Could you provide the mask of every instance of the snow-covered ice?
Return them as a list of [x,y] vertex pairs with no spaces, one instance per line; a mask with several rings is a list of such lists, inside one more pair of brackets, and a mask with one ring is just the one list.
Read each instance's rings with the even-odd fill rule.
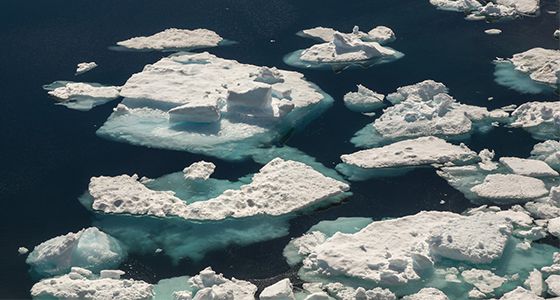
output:
[[106,103],[119,97],[119,93],[120,87],[112,86],[105,86],[95,83],[70,82],[66,81],[58,81],[42,87],[49,92],[48,94],[58,100],[58,104],[63,105],[71,109],[83,111],[87,111],[95,107]]
[[536,94],[553,89],[557,89],[559,85],[560,57],[560,50],[556,49],[548,49],[536,47],[520,53],[514,54],[512,58],[495,60],[496,69],[494,75],[497,83],[523,93],[532,93]]
[[557,138],[560,138],[560,101],[555,101],[551,102],[527,102],[519,106],[512,114],[512,120],[510,124],[513,127],[519,127],[524,129],[531,133],[534,138],[541,140],[545,140]]
[[77,66],[76,73],[74,74],[79,75],[85,73],[97,67],[98,65],[94,62],[82,62],[84,63],[79,63]]
[[357,88],[358,88],[357,92],[350,92],[344,95],[344,103],[347,108],[353,111],[360,112],[371,112],[383,106],[383,100],[385,97],[384,95],[377,93],[367,88],[362,85],[358,85]]
[[212,162],[200,161],[192,164],[184,169],[183,171],[185,179],[192,180],[207,180],[213,173],[216,167]]
[[183,29],[171,28],[149,36],[136,37],[117,42],[117,45],[125,49],[133,50],[152,51],[188,50],[213,47],[220,45],[223,40],[217,33],[207,29],[197,29],[191,30]]
[[525,159],[514,157],[501,157],[499,160],[500,162],[514,173],[520,175],[535,177],[558,176],[559,174],[549,166],[546,162],[538,160],[530,159]]
[[520,0],[516,1],[512,0],[493,0],[489,1],[475,0],[430,0],[430,3],[438,8],[443,10],[463,12],[469,15],[465,18],[469,20],[490,19],[488,20],[502,19],[509,19],[521,16],[530,15],[535,15],[538,13],[540,6],[540,0]]
[[44,279],[32,286],[31,294],[34,298],[43,299],[69,299],[92,300],[153,300],[153,289],[152,285],[142,281],[130,279],[110,278],[102,278],[93,274],[90,270],[79,268],[73,268],[68,274],[58,277]]
[[498,29],[488,29],[484,31],[486,34],[491,35],[498,35],[502,33],[502,30]]
[[296,300],[293,292],[293,288],[292,284],[289,279],[284,279],[279,281],[272,285],[267,287],[260,293],[259,298],[261,300]]
[[81,267],[96,271],[107,268],[112,268],[118,266],[126,257],[126,251],[120,242],[113,237],[93,227],[82,230],[76,233],[70,233],[53,238],[40,244],[34,248],[25,261],[32,267],[33,271],[40,275],[58,275],[63,274],[69,271],[71,267]]
[[133,75],[124,85],[120,93],[125,99],[97,132],[100,136],[115,140],[139,145],[201,153],[230,160],[237,160],[249,157],[254,154],[257,148],[269,145],[294,128],[314,118],[332,104],[333,100],[314,85],[306,80],[300,73],[239,63],[235,61],[222,59],[208,53],[179,53],[164,58],[153,64],[145,66],[142,72]]
[[491,130],[493,122],[506,122],[509,115],[506,111],[499,109],[490,111],[483,107],[462,104],[447,94],[447,88],[442,84],[431,80],[428,80],[400,88],[394,93],[387,95],[386,99],[394,105],[385,109],[379,118],[356,133],[351,142],[359,147],[373,147],[401,140],[425,136],[436,136],[448,139],[456,139],[465,138],[474,132]]
[[545,162],[556,171],[560,171],[560,142],[553,140],[547,140],[543,142],[536,144],[531,152],[531,158],[540,160]]

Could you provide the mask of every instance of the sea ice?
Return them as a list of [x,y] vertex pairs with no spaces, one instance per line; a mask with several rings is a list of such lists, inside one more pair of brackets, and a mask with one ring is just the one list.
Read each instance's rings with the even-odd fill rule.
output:
[[28,253],[30,251],[25,247],[20,247],[18,248],[18,252],[20,255],[24,255]]
[[437,289],[433,288],[424,288],[417,293],[403,297],[402,300],[449,300],[449,298],[441,291]]
[[484,31],[486,34],[491,35],[498,35],[502,33],[502,30],[498,29],[488,29]]
[[200,161],[194,163],[187,167],[183,171],[186,180],[207,180],[213,173],[216,167],[213,163],[204,161]]
[[337,170],[347,176],[352,180],[364,180],[374,176],[385,176],[393,174],[397,175],[410,170],[416,167],[426,166],[434,164],[449,165],[460,165],[471,164],[480,161],[479,156],[463,144],[459,146],[451,144],[437,137],[430,136],[396,142],[382,147],[363,150],[354,153],[340,156],[343,163],[336,166]]
[[353,111],[360,112],[371,112],[383,106],[383,100],[385,97],[384,95],[377,93],[361,85],[358,85],[358,92],[350,92],[344,95],[344,103],[347,108]]
[[89,269],[93,271],[99,271],[102,269],[115,267],[119,265],[126,256],[126,251],[118,240],[94,227],[90,227],[82,230],[76,233],[71,233],[53,238],[40,244],[34,248],[25,261],[31,266],[33,271],[42,276],[47,275],[58,275],[63,274],[69,271],[71,267],[80,267]]
[[259,296],[259,300],[294,300],[296,299],[293,292],[293,287],[289,279],[284,279],[272,285],[267,287],[263,290]]
[[352,33],[342,33],[330,28],[319,27],[302,31],[300,34],[305,37],[311,37],[316,38],[324,42],[313,46],[307,49],[295,51],[285,56],[284,61],[290,65],[303,68],[315,68],[322,69],[339,68],[343,69],[348,67],[361,66],[366,66],[393,61],[402,57],[402,53],[387,47],[380,45],[394,40],[394,34],[391,29],[383,26],[377,27],[367,33],[361,32],[357,26],[355,26]]
[[493,122],[505,122],[510,114],[500,109],[489,111],[485,108],[462,104],[458,102],[448,94],[446,88],[443,84],[428,80],[400,88],[396,92],[388,95],[386,99],[394,105],[384,109],[383,114],[373,122],[356,133],[351,142],[359,147],[372,147],[390,143],[400,140],[432,135],[448,139],[466,138],[474,131],[486,131],[490,129]]
[[120,87],[112,86],[105,86],[95,83],[67,82],[69,81],[58,81],[42,87],[49,92],[48,94],[58,100],[58,104],[63,105],[71,109],[83,111],[87,111],[95,107],[106,103],[119,97],[119,93]]
[[129,279],[111,278],[104,278],[96,276],[90,270],[79,268],[73,268],[68,274],[58,277],[44,279],[34,285],[31,290],[31,295],[36,299],[68,299],[91,300],[153,300],[153,286],[143,281]]
[[560,74],[560,50],[555,49],[533,48],[521,53],[514,54],[512,58],[506,59],[498,59],[494,61],[496,68],[494,75],[497,83],[523,93],[539,93],[553,89],[558,89],[559,83],[559,78],[557,74]]
[[499,160],[500,162],[514,173],[520,175],[535,177],[558,176],[559,174],[549,166],[546,162],[538,160],[530,159],[525,159],[514,157],[501,157]]
[[74,74],[79,75],[85,73],[97,67],[97,64],[94,62],[82,62],[84,63],[79,63],[77,66],[76,73]]
[[196,29],[192,30],[171,28],[150,36],[141,36],[118,42],[117,45],[125,49],[131,50],[152,51],[163,51],[186,50],[214,47],[219,45],[225,40],[216,33],[207,29]]
[[556,171],[560,171],[560,142],[553,140],[547,140],[543,142],[536,144],[531,152],[531,158],[541,160],[545,162]]
[[524,129],[531,133],[533,137],[540,140],[544,140],[556,138],[560,138],[560,101],[556,101],[552,102],[528,102],[521,105],[512,113],[512,120],[510,124],[513,127],[519,127]]
[[96,133],[100,136],[119,141],[145,146],[186,151],[214,156],[229,160],[238,160],[252,156],[261,147],[266,147],[294,128],[301,126],[319,114],[332,104],[333,100],[318,88],[304,79],[300,73],[244,64],[231,60],[222,59],[208,53],[179,53],[162,59],[154,64],[145,66],[142,72],[135,74],[125,84],[119,94],[125,98],[105,123]]
[[517,1],[511,0],[493,0],[489,1],[475,0],[430,0],[430,3],[438,8],[443,10],[463,12],[469,15],[465,18],[469,20],[490,19],[508,19],[526,15],[537,15],[539,8],[540,0],[521,0]]

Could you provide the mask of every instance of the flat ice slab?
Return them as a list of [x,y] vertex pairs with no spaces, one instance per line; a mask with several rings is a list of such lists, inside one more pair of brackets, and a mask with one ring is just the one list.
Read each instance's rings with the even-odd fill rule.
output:
[[546,162],[538,160],[530,159],[525,159],[514,157],[503,157],[498,160],[513,172],[513,173],[532,177],[558,176],[559,174],[549,166]]
[[544,140],[556,138],[560,138],[560,101],[553,101],[551,102],[528,102],[521,105],[512,113],[512,120],[510,124],[513,127],[519,127],[523,128],[532,134],[534,138]]
[[353,111],[360,112],[371,112],[383,106],[383,100],[385,97],[384,95],[377,93],[367,88],[362,85],[358,85],[357,88],[358,88],[357,92],[350,92],[344,95],[344,103],[347,108]]
[[494,0],[490,1],[474,0],[430,0],[430,3],[438,8],[443,10],[463,12],[469,15],[465,18],[468,20],[474,20],[487,19],[491,20],[498,19],[510,19],[527,15],[535,15],[538,13],[540,1],[538,0]]
[[74,74],[79,75],[85,73],[97,67],[97,64],[94,62],[82,62],[84,63],[79,63],[77,66],[76,73]]
[[526,201],[546,196],[549,191],[545,186],[544,182],[539,179],[515,174],[490,174],[485,178],[483,183],[475,186],[471,189],[477,196],[482,198],[491,199],[496,202],[500,202],[505,201],[504,204],[509,203],[512,201]]
[[334,101],[306,79],[299,73],[239,63],[237,61],[222,59],[208,53],[179,53],[162,59],[154,64],[145,66],[142,72],[133,75],[123,86],[120,94],[125,98],[105,123],[97,132],[100,136],[139,145],[201,153],[231,160],[238,160],[250,156],[258,147],[270,144],[287,132],[319,114]]
[[117,42],[117,45],[130,50],[156,51],[193,49],[214,47],[219,45],[224,40],[216,33],[207,29],[196,29],[192,30],[171,28],[150,36],[145,36],[137,37],[122,41]]
[[48,94],[58,100],[58,104],[63,105],[71,109],[83,111],[87,111],[95,107],[106,103],[119,97],[120,87],[112,86],[105,86],[95,83],[70,82],[64,81],[58,81],[42,87],[49,92]]
[[440,138],[429,136],[397,142],[383,147],[363,150],[350,154],[340,156],[344,163],[366,169],[388,168],[414,166],[434,164],[468,164],[479,160],[477,153],[471,150],[463,144],[459,146],[451,144]]

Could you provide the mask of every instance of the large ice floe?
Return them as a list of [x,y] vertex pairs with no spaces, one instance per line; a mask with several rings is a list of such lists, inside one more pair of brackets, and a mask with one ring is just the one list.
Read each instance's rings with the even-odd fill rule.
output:
[[333,100],[299,73],[239,63],[235,61],[222,59],[208,53],[179,53],[162,59],[154,64],[145,66],[142,72],[133,75],[122,87],[120,94],[124,99],[115,109],[113,113],[97,132],[102,137],[144,146],[187,151],[220,157],[224,159],[233,160],[250,157],[259,147],[269,145],[296,127],[300,126],[311,119],[332,104]]
[[465,139],[475,132],[484,132],[493,127],[493,123],[498,122],[507,123],[509,115],[503,108],[490,111],[484,107],[462,104],[448,94],[448,89],[441,83],[429,79],[415,84],[398,88],[396,92],[388,95],[385,99],[394,105],[385,109],[379,118],[356,133],[351,142],[359,147],[374,147],[401,140],[426,136],[435,136],[447,139]]
[[397,299],[393,293],[406,299],[465,299],[498,297],[527,282],[538,288],[539,280],[536,276],[535,269],[554,270],[552,257],[557,248],[517,237],[524,231],[532,231],[538,227],[527,213],[521,210],[515,211],[483,206],[461,215],[449,212],[421,212],[415,215],[379,221],[373,221],[361,218],[344,218],[332,221],[324,221],[311,228],[306,234],[291,241],[283,252],[291,266],[300,264],[299,277],[305,281],[304,287],[311,291],[321,290],[336,299],[361,299],[352,297],[354,292],[346,298],[335,292],[387,288],[392,291],[384,298],[362,298],[367,299]]
[[486,19],[490,20],[503,19],[510,19],[522,16],[533,16],[538,14],[540,6],[540,0],[492,0],[488,1],[478,0],[430,0],[430,3],[438,8],[443,10],[463,12],[467,15],[466,19],[471,20],[475,20]]
[[40,244],[34,248],[27,258],[26,262],[32,267],[32,271],[40,276],[49,275],[56,275],[63,274],[69,271],[71,267],[78,267],[87,268],[94,271],[116,267],[126,258],[126,251],[123,246],[118,240],[94,227],[90,227],[82,230],[76,233],[71,233],[53,238]]
[[71,82],[65,81],[59,81],[43,86],[46,91],[47,90],[49,95],[53,97],[58,101],[57,104],[66,106],[68,108],[82,111],[86,111],[90,110],[94,107],[104,104],[119,97],[120,87],[112,86],[105,86],[100,84],[94,83]]
[[307,49],[298,50],[289,54],[284,57],[284,61],[288,64],[296,67],[305,68],[328,69],[344,69],[350,67],[366,67],[377,64],[390,62],[401,58],[403,54],[393,49],[380,45],[394,40],[395,36],[393,32],[390,28],[383,26],[376,27],[367,33],[360,31],[356,25],[351,33],[342,33],[330,28],[318,27],[305,30],[297,34],[304,37],[310,37],[324,42],[314,45]]
[[[112,177],[93,177],[90,182],[88,192],[81,199],[83,204],[101,214],[98,225],[134,250],[141,252],[150,252],[160,248],[175,260],[185,257],[201,258],[207,250],[219,248],[234,243],[243,245],[284,235],[287,233],[287,221],[297,213],[336,202],[349,195],[349,187],[346,183],[324,175],[304,163],[276,158],[265,165],[258,173],[235,182],[210,178],[203,180],[186,176],[183,172],[174,173],[155,180],[139,179],[137,175],[124,175]],[[147,239],[143,236],[153,236]]]
[[198,29],[190,30],[184,29],[170,28],[158,33],[148,36],[135,37],[133,38],[117,42],[118,48],[115,49],[122,49],[138,51],[166,51],[189,50],[204,48],[208,48],[218,46],[224,43],[224,39],[213,31],[206,29]]
[[535,139],[543,140],[560,138],[560,101],[554,101],[552,102],[528,102],[521,105],[515,110],[512,113],[510,126],[515,127],[522,128],[530,132]]
[[415,168],[433,165],[465,165],[480,161],[479,155],[463,144],[459,146],[451,144],[440,138],[430,136],[396,142],[382,147],[363,150],[350,154],[342,155],[340,159],[344,162],[336,167],[338,171],[349,177],[350,180],[363,180],[375,176],[380,176],[399,175]]
[[499,58],[494,61],[495,65],[495,81],[499,84],[510,88],[522,93],[531,93],[535,94],[554,90],[558,90],[560,82],[560,50],[556,49],[533,48],[523,52],[514,54],[512,58],[504,59]]

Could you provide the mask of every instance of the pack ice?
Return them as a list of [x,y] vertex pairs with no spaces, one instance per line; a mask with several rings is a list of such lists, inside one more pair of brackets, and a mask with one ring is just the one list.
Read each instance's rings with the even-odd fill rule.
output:
[[133,75],[122,87],[120,94],[125,99],[116,107],[114,112],[97,132],[100,136],[119,141],[145,146],[202,153],[230,160],[242,159],[250,155],[260,146],[269,144],[281,137],[290,130],[308,121],[318,114],[332,103],[332,99],[318,88],[305,80],[302,74],[265,67],[259,67],[219,58],[208,53],[179,53],[162,59],[154,64],[145,66],[142,72]]
[[203,48],[208,48],[217,46],[224,42],[223,38],[213,31],[206,29],[197,29],[191,30],[183,29],[171,28],[149,36],[140,36],[117,42],[117,45],[123,49],[139,51],[165,51],[188,50]]
[[339,32],[331,28],[318,27],[305,30],[297,34],[304,37],[310,37],[324,42],[314,45],[307,49],[298,50],[289,54],[284,57],[284,61],[288,64],[296,67],[324,69],[337,68],[343,69],[348,67],[363,66],[370,66],[376,64],[390,62],[400,58],[404,55],[396,50],[380,45],[394,40],[395,36],[393,32],[390,28],[383,26],[376,27],[367,33],[360,31],[358,26],[354,26],[352,33],[345,33]]
[[467,15],[466,19],[471,20],[488,19],[486,20],[507,19],[512,19],[520,16],[535,15],[538,13],[540,6],[540,0],[493,0],[489,1],[475,0],[430,0],[430,3],[438,8],[443,10],[463,12]]

